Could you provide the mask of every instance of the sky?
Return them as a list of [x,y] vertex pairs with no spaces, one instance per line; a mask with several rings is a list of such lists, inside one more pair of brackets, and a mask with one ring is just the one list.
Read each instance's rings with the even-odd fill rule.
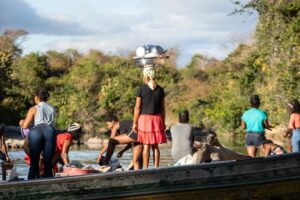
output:
[[180,54],[177,61],[178,66],[183,66],[189,63],[193,55],[200,53],[210,57],[221,59],[225,58],[239,43],[249,41],[254,33],[257,20],[257,15],[238,15],[228,16],[236,7],[231,0],[119,0],[6,0],[0,0],[0,31],[10,28],[21,28],[29,33],[22,45],[24,55],[33,52],[45,52],[49,50],[63,51],[69,48],[73,48],[83,53],[87,52],[91,49],[99,49],[108,54],[122,55],[134,50],[138,47],[147,44],[159,45],[165,48],[177,48]]

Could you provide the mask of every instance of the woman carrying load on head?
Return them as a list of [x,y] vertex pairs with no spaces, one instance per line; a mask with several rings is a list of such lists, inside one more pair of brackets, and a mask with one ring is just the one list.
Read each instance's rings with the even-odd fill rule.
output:
[[23,128],[28,128],[33,121],[35,126],[31,128],[29,135],[29,147],[31,163],[28,176],[28,179],[34,179],[40,177],[39,170],[39,161],[41,152],[43,152],[44,170],[44,177],[53,177],[52,168],[52,159],[55,152],[56,142],[56,132],[54,128],[55,111],[54,107],[50,105],[46,102],[50,96],[48,91],[44,88],[40,88],[36,90],[34,100],[36,105],[30,108],[25,119],[20,125]]
[[288,105],[289,109],[291,113],[289,123],[288,128],[284,133],[285,138],[286,137],[292,134],[291,138],[292,148],[292,152],[299,152],[300,150],[300,105],[298,100],[297,99],[293,99]]
[[138,140],[143,146],[143,168],[148,168],[149,164],[149,158],[150,148],[152,147],[154,154],[154,167],[157,168],[159,167],[160,152],[158,144],[167,143],[166,137],[164,132],[165,128],[165,95],[164,90],[161,86],[156,83],[155,78],[155,72],[153,67],[144,67],[143,74],[143,80],[144,84],[138,89],[136,96],[136,102],[134,111],[133,130],[138,133]]
[[252,157],[256,157],[257,149],[261,147],[263,142],[265,139],[265,129],[270,129],[266,113],[263,111],[259,109],[260,104],[260,100],[258,95],[253,95],[250,100],[251,108],[245,112],[244,113],[241,118],[242,120],[242,127],[246,129],[247,130],[246,139],[246,146],[248,155]]

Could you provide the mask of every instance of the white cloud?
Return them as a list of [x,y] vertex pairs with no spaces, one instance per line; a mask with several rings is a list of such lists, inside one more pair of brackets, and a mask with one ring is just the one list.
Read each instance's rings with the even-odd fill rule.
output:
[[21,0],[0,0],[0,31],[8,28],[23,29],[31,33],[37,34],[56,35],[82,35],[87,33],[86,30],[77,24],[71,21],[55,20],[50,19],[44,16],[38,14],[34,8],[33,8],[25,2]]
[[[150,1],[146,0],[130,0],[126,1],[116,0],[109,1],[101,0],[90,0],[86,1],[72,0],[59,1],[61,0],[43,1],[26,0],[30,5],[30,9],[24,5],[25,11],[20,10],[20,13],[30,11],[36,14],[26,17],[26,23],[22,24],[33,30],[38,30],[43,28],[43,32],[39,31],[32,31],[40,35],[31,35],[30,39],[24,44],[26,47],[25,52],[40,50],[45,51],[49,49],[63,50],[67,48],[75,48],[81,51],[98,48],[106,52],[117,53],[120,49],[130,51],[134,50],[137,46],[145,44],[159,44],[166,48],[179,46],[182,55],[179,60],[180,65],[185,64],[194,53],[203,53],[220,58],[224,58],[234,47],[236,44],[232,39],[232,35],[241,35],[246,38],[254,29],[255,25],[255,17],[248,18],[247,16],[228,16],[234,9],[233,3],[229,0],[212,0],[208,1],[196,0],[154,0]],[[46,22],[57,22],[56,30],[47,29],[33,18],[37,16],[43,20],[47,19]],[[13,23],[18,24],[15,20],[11,20],[5,24]],[[16,2],[21,2],[21,0],[13,0]],[[0,0],[7,2],[8,0]],[[80,31],[84,30],[84,34]],[[54,37],[49,35],[57,35]]]

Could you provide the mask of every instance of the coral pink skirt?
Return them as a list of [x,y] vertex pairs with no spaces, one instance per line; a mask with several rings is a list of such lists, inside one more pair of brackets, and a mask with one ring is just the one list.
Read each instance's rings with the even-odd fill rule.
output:
[[150,115],[144,114],[139,116],[138,125],[138,142],[142,143],[143,144],[160,144],[165,143],[167,142],[166,137],[164,130],[165,128],[162,117],[159,113],[159,115]]

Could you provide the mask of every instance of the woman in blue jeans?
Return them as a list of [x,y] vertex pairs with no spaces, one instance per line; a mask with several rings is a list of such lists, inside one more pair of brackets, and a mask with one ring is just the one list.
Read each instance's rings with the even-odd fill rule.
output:
[[20,124],[22,128],[28,128],[33,122],[34,126],[30,131],[29,138],[29,151],[31,163],[29,171],[28,178],[29,179],[39,178],[39,161],[41,153],[43,151],[44,169],[44,177],[53,177],[52,168],[52,158],[54,154],[55,150],[56,140],[56,135],[55,130],[53,126],[54,125],[55,111],[53,107],[46,102],[50,95],[47,90],[43,88],[40,88],[36,90],[34,98],[36,105],[30,108],[24,121]]
[[288,106],[291,114],[290,117],[288,128],[284,133],[285,138],[286,137],[291,135],[292,148],[292,152],[300,152],[300,104],[298,100],[296,99],[295,99],[288,103]]

